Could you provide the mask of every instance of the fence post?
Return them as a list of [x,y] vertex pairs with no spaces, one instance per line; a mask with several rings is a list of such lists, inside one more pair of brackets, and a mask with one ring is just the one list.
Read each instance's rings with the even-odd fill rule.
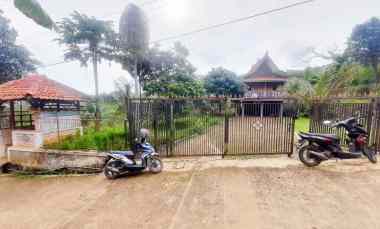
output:
[[376,151],[379,151],[380,149],[380,101],[377,97],[374,102],[375,102],[374,112],[375,122],[375,133],[374,142]]
[[169,155],[172,156],[174,147],[175,130],[174,127],[174,100],[170,100],[170,116],[169,121],[170,125],[169,142]]
[[222,157],[223,158],[228,154],[229,144],[229,108],[230,110],[229,104],[230,106],[229,101],[227,97],[225,97],[224,102],[224,120],[225,118],[224,124],[225,122],[224,129],[224,149]]
[[152,105],[153,119],[153,143],[156,149],[158,149],[158,111],[159,113],[158,107],[158,103],[155,101],[154,100]]
[[374,99],[371,99],[369,106],[367,121],[367,127],[368,137],[368,141],[370,141],[371,137],[372,123],[374,108],[375,103]]
[[60,129],[59,120],[59,114],[58,112],[60,111],[60,107],[59,103],[57,103],[56,118],[56,123],[57,133],[58,143],[61,143]]
[[129,93],[128,87],[126,87],[126,95],[124,99],[125,112],[124,123],[124,148],[127,148],[128,142],[128,130],[127,132],[128,127],[129,111],[129,101],[128,97]]

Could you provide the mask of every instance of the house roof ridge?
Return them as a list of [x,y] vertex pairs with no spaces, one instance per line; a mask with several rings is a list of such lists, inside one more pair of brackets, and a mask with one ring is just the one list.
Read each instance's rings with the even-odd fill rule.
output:
[[44,100],[56,100],[77,101],[81,101],[88,100],[89,96],[73,88],[54,80],[49,78],[45,75],[33,73],[25,76],[20,79],[10,81],[0,85],[0,100],[4,101],[9,100],[17,100],[26,98],[27,96],[31,96],[32,98]]

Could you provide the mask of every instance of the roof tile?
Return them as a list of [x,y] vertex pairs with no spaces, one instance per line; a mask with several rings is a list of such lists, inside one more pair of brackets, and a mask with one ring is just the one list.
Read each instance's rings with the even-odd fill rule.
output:
[[14,100],[23,99],[27,96],[31,95],[34,99],[49,100],[55,100],[76,101],[80,101],[87,100],[88,96],[83,93],[65,85],[53,80],[49,79],[45,76],[40,75],[36,74],[31,74],[22,79],[10,81],[0,85],[0,100],[6,101],[7,100]]

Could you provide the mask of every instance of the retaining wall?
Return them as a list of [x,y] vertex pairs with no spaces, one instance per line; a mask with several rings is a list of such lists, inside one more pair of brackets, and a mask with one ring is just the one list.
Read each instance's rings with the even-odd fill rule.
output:
[[99,168],[103,167],[106,154],[90,151],[73,151],[67,152],[63,151],[35,150],[26,148],[12,147],[8,147],[8,161],[15,164],[30,168],[43,169],[48,169],[73,168]]

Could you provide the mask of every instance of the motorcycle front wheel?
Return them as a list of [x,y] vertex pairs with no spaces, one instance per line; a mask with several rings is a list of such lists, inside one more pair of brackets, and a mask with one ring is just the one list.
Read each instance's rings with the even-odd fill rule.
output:
[[113,169],[117,168],[117,162],[112,160],[108,162],[107,163],[104,168],[104,174],[106,177],[107,178],[111,180],[114,179],[118,178],[120,174]]
[[156,157],[152,158],[149,164],[149,171],[153,173],[160,173],[163,169],[163,164],[161,160],[162,159],[160,159]]
[[305,145],[299,149],[299,158],[302,163],[309,167],[313,167],[318,166],[321,162],[321,160],[315,157],[311,157],[310,151],[309,147],[310,147],[309,145]]
[[377,163],[377,157],[376,152],[368,147],[364,147],[363,150],[363,154],[368,158],[370,162],[375,163],[373,164]]

